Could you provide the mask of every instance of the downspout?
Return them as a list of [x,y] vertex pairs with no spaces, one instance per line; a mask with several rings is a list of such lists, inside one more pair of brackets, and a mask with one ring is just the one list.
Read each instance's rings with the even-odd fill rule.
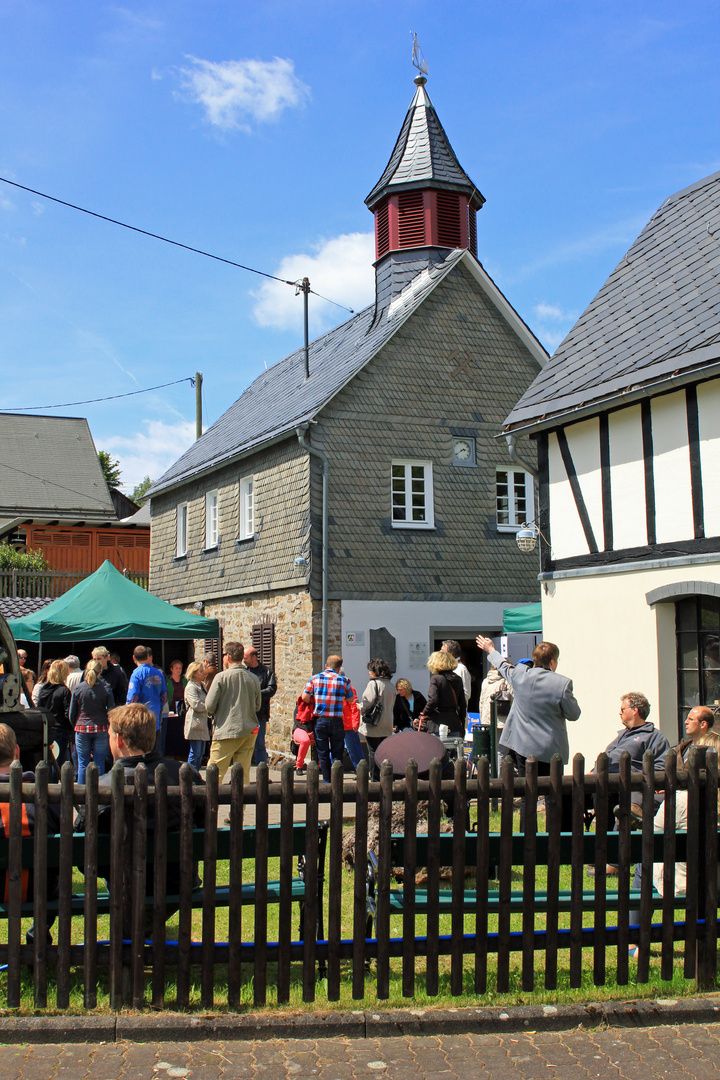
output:
[[509,456],[512,462],[521,464],[524,470],[530,473],[533,477],[537,478],[537,471],[531,466],[517,457],[517,437],[514,433],[505,435]]
[[322,482],[322,598],[322,627],[321,631],[322,643],[321,647],[322,653],[321,662],[323,667],[327,658],[328,640],[328,553],[329,549],[328,538],[329,506],[329,459],[323,452],[313,447],[306,441],[305,436],[308,430],[308,425],[296,427],[296,432],[300,446],[306,450],[309,454],[318,457],[322,462],[323,467]]

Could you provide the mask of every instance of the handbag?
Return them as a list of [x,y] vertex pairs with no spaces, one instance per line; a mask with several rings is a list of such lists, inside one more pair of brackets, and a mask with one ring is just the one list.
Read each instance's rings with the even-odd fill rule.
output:
[[375,701],[369,710],[363,714],[362,719],[367,727],[374,727],[381,721],[384,710],[383,701],[379,690],[378,695]]
[[507,716],[510,710],[513,700],[513,696],[510,690],[506,689],[500,691],[494,695],[494,700],[496,704],[496,713],[499,718],[503,718]]

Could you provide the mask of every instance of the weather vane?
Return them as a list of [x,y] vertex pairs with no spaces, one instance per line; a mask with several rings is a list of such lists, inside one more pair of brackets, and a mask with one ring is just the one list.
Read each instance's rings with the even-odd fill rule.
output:
[[411,32],[413,39],[412,63],[422,75],[427,76],[428,72],[428,68],[426,60],[424,58],[418,42],[417,33]]

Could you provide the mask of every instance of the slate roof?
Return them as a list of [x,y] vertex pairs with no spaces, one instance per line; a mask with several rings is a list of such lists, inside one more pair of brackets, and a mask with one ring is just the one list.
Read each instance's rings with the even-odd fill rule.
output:
[[20,618],[32,614],[53,602],[54,597],[45,597],[41,598],[0,598],[0,614],[6,619]]
[[437,267],[423,272],[385,309],[377,312],[374,304],[309,344],[310,379],[305,378],[304,348],[298,349],[262,373],[241,396],[169,469],[147,493],[151,497],[193,476],[201,469],[212,469],[258,446],[285,435],[312,418],[383,346],[442,279],[464,258],[473,259],[468,252],[457,248]]
[[507,430],[546,427],[568,412],[595,412],[601,403],[624,399],[677,373],[679,379],[689,380],[695,371],[720,360],[720,171],[674,194],[663,203],[551,358],[504,422]]
[[71,518],[99,523],[118,520],[105,482],[87,420],[79,418],[0,413],[0,516],[11,519],[17,517]]
[[364,202],[371,211],[388,192],[387,188],[393,191],[427,188],[430,181],[433,187],[465,192],[471,197],[471,204],[478,210],[486,201],[460,165],[424,86],[425,78],[419,75],[415,80],[418,85],[394,149],[384,173]]

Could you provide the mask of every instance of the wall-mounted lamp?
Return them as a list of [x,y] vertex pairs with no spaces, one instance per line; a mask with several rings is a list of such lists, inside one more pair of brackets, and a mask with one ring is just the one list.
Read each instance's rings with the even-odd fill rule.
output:
[[304,556],[299,556],[294,559],[294,565],[297,567],[308,567],[308,561]]
[[516,542],[519,549],[524,552],[528,553],[533,551],[536,547],[539,530],[533,521],[530,523],[524,522],[516,534]]
[[204,610],[204,604],[202,601],[198,600],[193,605],[194,609],[200,612]]
[[516,534],[516,542],[519,549],[524,552],[528,553],[534,551],[537,544],[538,536],[542,539],[550,550],[551,546],[548,540],[542,533],[538,526],[535,522],[524,522]]

